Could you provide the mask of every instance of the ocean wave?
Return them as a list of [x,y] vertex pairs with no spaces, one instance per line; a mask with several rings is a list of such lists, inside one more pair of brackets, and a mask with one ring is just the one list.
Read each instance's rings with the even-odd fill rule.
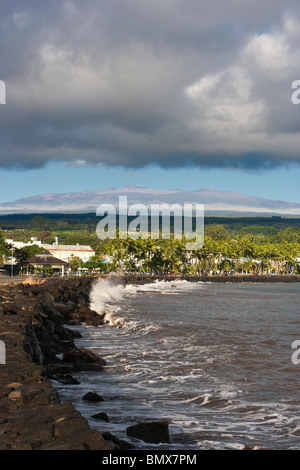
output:
[[[116,280],[114,277],[109,277],[104,279],[102,278],[96,281],[90,293],[90,308],[99,313],[104,313],[108,316],[108,320],[111,321],[111,314],[115,315],[120,308],[119,303],[127,296],[136,295],[141,292],[171,294],[175,294],[199,290],[199,287],[205,284],[201,282],[190,282],[185,280],[163,281],[156,280],[152,283],[150,283],[139,285],[132,284],[124,285]],[[118,322],[120,319],[113,318],[114,323]]]
[[129,285],[126,286],[120,283],[116,282],[114,278],[98,279],[92,289],[90,295],[90,308],[100,314],[105,314],[105,321],[108,325],[120,328],[126,328],[126,333],[136,333],[142,334],[158,329],[154,323],[148,324],[141,322],[129,320],[125,315],[121,303],[125,298],[126,294],[134,294],[138,291],[137,286]]
[[171,281],[161,280],[156,280],[153,282],[140,285],[127,285],[125,291],[126,293],[131,294],[135,294],[139,292],[161,293],[166,294],[175,294],[179,293],[190,292],[194,290],[199,290],[199,287],[203,287],[207,284],[201,281],[197,282],[192,282],[185,280],[175,279]]
[[103,313],[107,307],[110,303],[122,300],[124,293],[125,286],[121,284],[116,284],[111,278],[103,279],[102,278],[97,280],[92,289],[90,295],[90,308],[99,313]]

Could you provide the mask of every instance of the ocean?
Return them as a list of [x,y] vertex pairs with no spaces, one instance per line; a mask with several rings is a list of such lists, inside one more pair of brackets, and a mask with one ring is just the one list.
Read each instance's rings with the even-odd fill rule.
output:
[[[106,360],[107,365],[103,373],[81,372],[76,375],[81,384],[75,385],[55,384],[62,402],[69,399],[89,422],[90,426],[102,432],[106,431],[134,445],[136,449],[191,450],[243,449],[248,446],[261,446],[272,449],[300,449],[300,366],[292,361],[292,343],[300,338],[299,283],[237,283],[191,282],[180,280],[155,282],[142,285],[119,285],[114,278],[98,279],[91,293],[91,308],[99,312],[105,311],[107,324],[99,327],[81,326],[72,327],[81,332],[82,336],[75,344],[89,349]],[[138,422],[168,420],[171,440],[170,444],[149,444],[126,436],[126,428]],[[81,400],[87,391],[97,392],[104,398],[104,402],[92,403]],[[108,415],[109,422],[96,420],[90,416],[103,411]]]

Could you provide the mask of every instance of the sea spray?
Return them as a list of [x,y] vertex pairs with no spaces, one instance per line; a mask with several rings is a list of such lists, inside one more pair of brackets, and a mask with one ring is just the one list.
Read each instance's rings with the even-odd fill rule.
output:
[[99,313],[102,313],[108,303],[121,300],[123,295],[124,289],[125,287],[120,283],[118,283],[110,277],[104,279],[102,278],[98,279],[91,290],[90,299],[91,308],[92,308]]
[[124,320],[124,319],[116,317],[116,313],[121,308],[117,306],[116,303],[122,300],[124,294],[125,286],[119,282],[115,278],[109,277],[104,279],[102,278],[98,279],[95,283],[91,291],[90,296],[90,308],[100,314],[105,313],[105,320],[109,323],[115,325],[120,325]]
[[130,321],[124,313],[121,303],[126,301],[125,296],[134,296],[140,292],[149,292],[155,286],[158,292],[170,285],[170,283],[162,281],[160,282],[148,283],[144,285],[135,285],[129,284],[125,285],[122,283],[122,279],[116,276],[111,276],[107,278],[101,278],[96,281],[90,293],[90,308],[100,314],[105,314],[105,321],[108,325],[122,328],[127,327],[128,332],[134,331],[139,334],[147,333],[148,331],[158,328],[155,324],[136,321]]
[[119,303],[128,295],[135,295],[141,292],[176,295],[176,294],[198,290],[202,283],[191,283],[185,280],[180,280],[174,279],[174,281],[156,280],[151,283],[147,283],[140,285],[129,284],[124,285],[120,277],[114,276],[110,276],[107,278],[101,278],[96,281],[90,293],[90,308],[100,314],[105,314],[105,321],[110,325],[119,327],[130,326],[140,330],[149,329],[155,329],[155,325],[147,325],[129,321],[124,316],[122,311],[122,316],[117,314],[123,310]]

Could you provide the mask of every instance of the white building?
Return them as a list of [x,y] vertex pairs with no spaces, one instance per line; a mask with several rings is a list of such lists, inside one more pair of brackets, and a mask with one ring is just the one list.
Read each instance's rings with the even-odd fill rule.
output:
[[[70,258],[74,257],[78,257],[84,262],[88,261],[91,257],[95,256],[95,252],[90,246],[86,245],[78,245],[80,244],[72,245],[61,245],[57,244],[58,240],[56,237],[56,242],[53,244],[44,244],[40,241],[39,241],[34,237],[32,237],[30,242],[23,242],[15,241],[11,239],[6,239],[5,242],[10,245],[15,249],[19,249],[28,246],[36,245],[49,251],[54,257],[59,259],[63,261],[69,262]],[[15,261],[14,257],[12,261],[14,265]]]
[[12,239],[6,239],[5,242],[6,244],[10,245],[14,248],[16,249],[20,249],[25,247],[28,246],[37,245],[41,247],[42,246],[42,242],[37,240],[35,237],[32,237],[30,242],[25,242],[15,241]]
[[95,251],[88,245],[69,245],[47,244],[40,245],[46,250],[48,250],[54,257],[67,262],[73,257],[78,257],[84,262],[88,261],[91,257],[95,256]]
[[17,264],[17,261],[15,257],[14,256],[14,250],[16,249],[20,249],[29,246],[37,245],[40,247],[42,246],[42,242],[37,240],[35,237],[32,237],[30,242],[25,242],[15,241],[12,239],[5,239],[5,242],[6,244],[11,246],[12,248],[12,253],[10,257],[9,258],[9,263],[15,265]]

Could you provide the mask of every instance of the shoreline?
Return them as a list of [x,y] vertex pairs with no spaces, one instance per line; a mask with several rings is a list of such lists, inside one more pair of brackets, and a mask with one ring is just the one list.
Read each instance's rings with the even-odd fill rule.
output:
[[[57,391],[50,381],[55,380],[70,384],[76,384],[72,376],[72,372],[87,370],[97,371],[100,375],[105,368],[105,361],[89,351],[75,347],[76,329],[68,329],[68,325],[79,326],[83,323],[101,327],[105,322],[105,314],[100,315],[89,308],[89,294],[94,283],[100,278],[105,278],[109,276],[82,276],[84,277],[37,279],[24,279],[18,282],[0,282],[0,340],[4,342],[6,347],[6,364],[0,364],[0,450],[116,450],[112,435],[104,437],[98,430],[90,428],[88,422],[75,408],[71,402],[61,402]],[[143,284],[158,281],[186,280],[192,282],[299,282],[300,276],[190,276],[136,275],[109,275],[113,279],[122,284]]]
[[[159,274],[155,275],[141,274],[127,274],[125,275],[120,275],[119,277],[123,279],[126,284],[134,284],[148,283],[156,281],[169,281],[184,280],[190,282],[205,282],[234,283],[240,283],[244,282],[259,283],[292,282],[300,282],[300,274],[271,275],[227,275],[229,276],[221,275],[209,275],[205,276],[201,275],[163,275]],[[111,277],[115,276],[119,275],[111,275]]]
[[[2,284],[0,288],[0,340],[4,342],[6,351],[6,362],[0,364],[1,371],[0,380],[0,450],[112,450],[111,444],[96,430],[90,428],[88,422],[70,402],[61,402],[57,392],[51,383],[52,377],[61,380],[72,380],[72,370],[98,370],[100,374],[105,366],[105,361],[84,350],[75,346],[73,333],[67,328],[67,324],[79,324],[83,322],[100,325],[104,318],[87,308],[93,278],[60,280],[54,279],[36,283]],[[57,358],[62,354],[64,359]]]
[[185,280],[191,282],[231,282],[235,283],[246,282],[263,282],[267,283],[282,282],[300,282],[300,274],[258,274],[254,275],[248,274],[224,275],[215,274],[207,275],[181,274],[167,274],[129,273],[110,273],[108,274],[95,274],[79,276],[63,277],[59,276],[55,277],[39,278],[32,276],[27,277],[23,276],[7,277],[6,276],[0,277],[0,287],[8,284],[12,285],[27,284],[35,285],[44,283],[45,281],[54,280],[59,280],[63,281],[73,279],[82,279],[86,278],[90,279],[109,278],[107,277],[123,279],[125,283],[138,283],[153,282],[157,280],[165,280],[169,281],[180,280]]

